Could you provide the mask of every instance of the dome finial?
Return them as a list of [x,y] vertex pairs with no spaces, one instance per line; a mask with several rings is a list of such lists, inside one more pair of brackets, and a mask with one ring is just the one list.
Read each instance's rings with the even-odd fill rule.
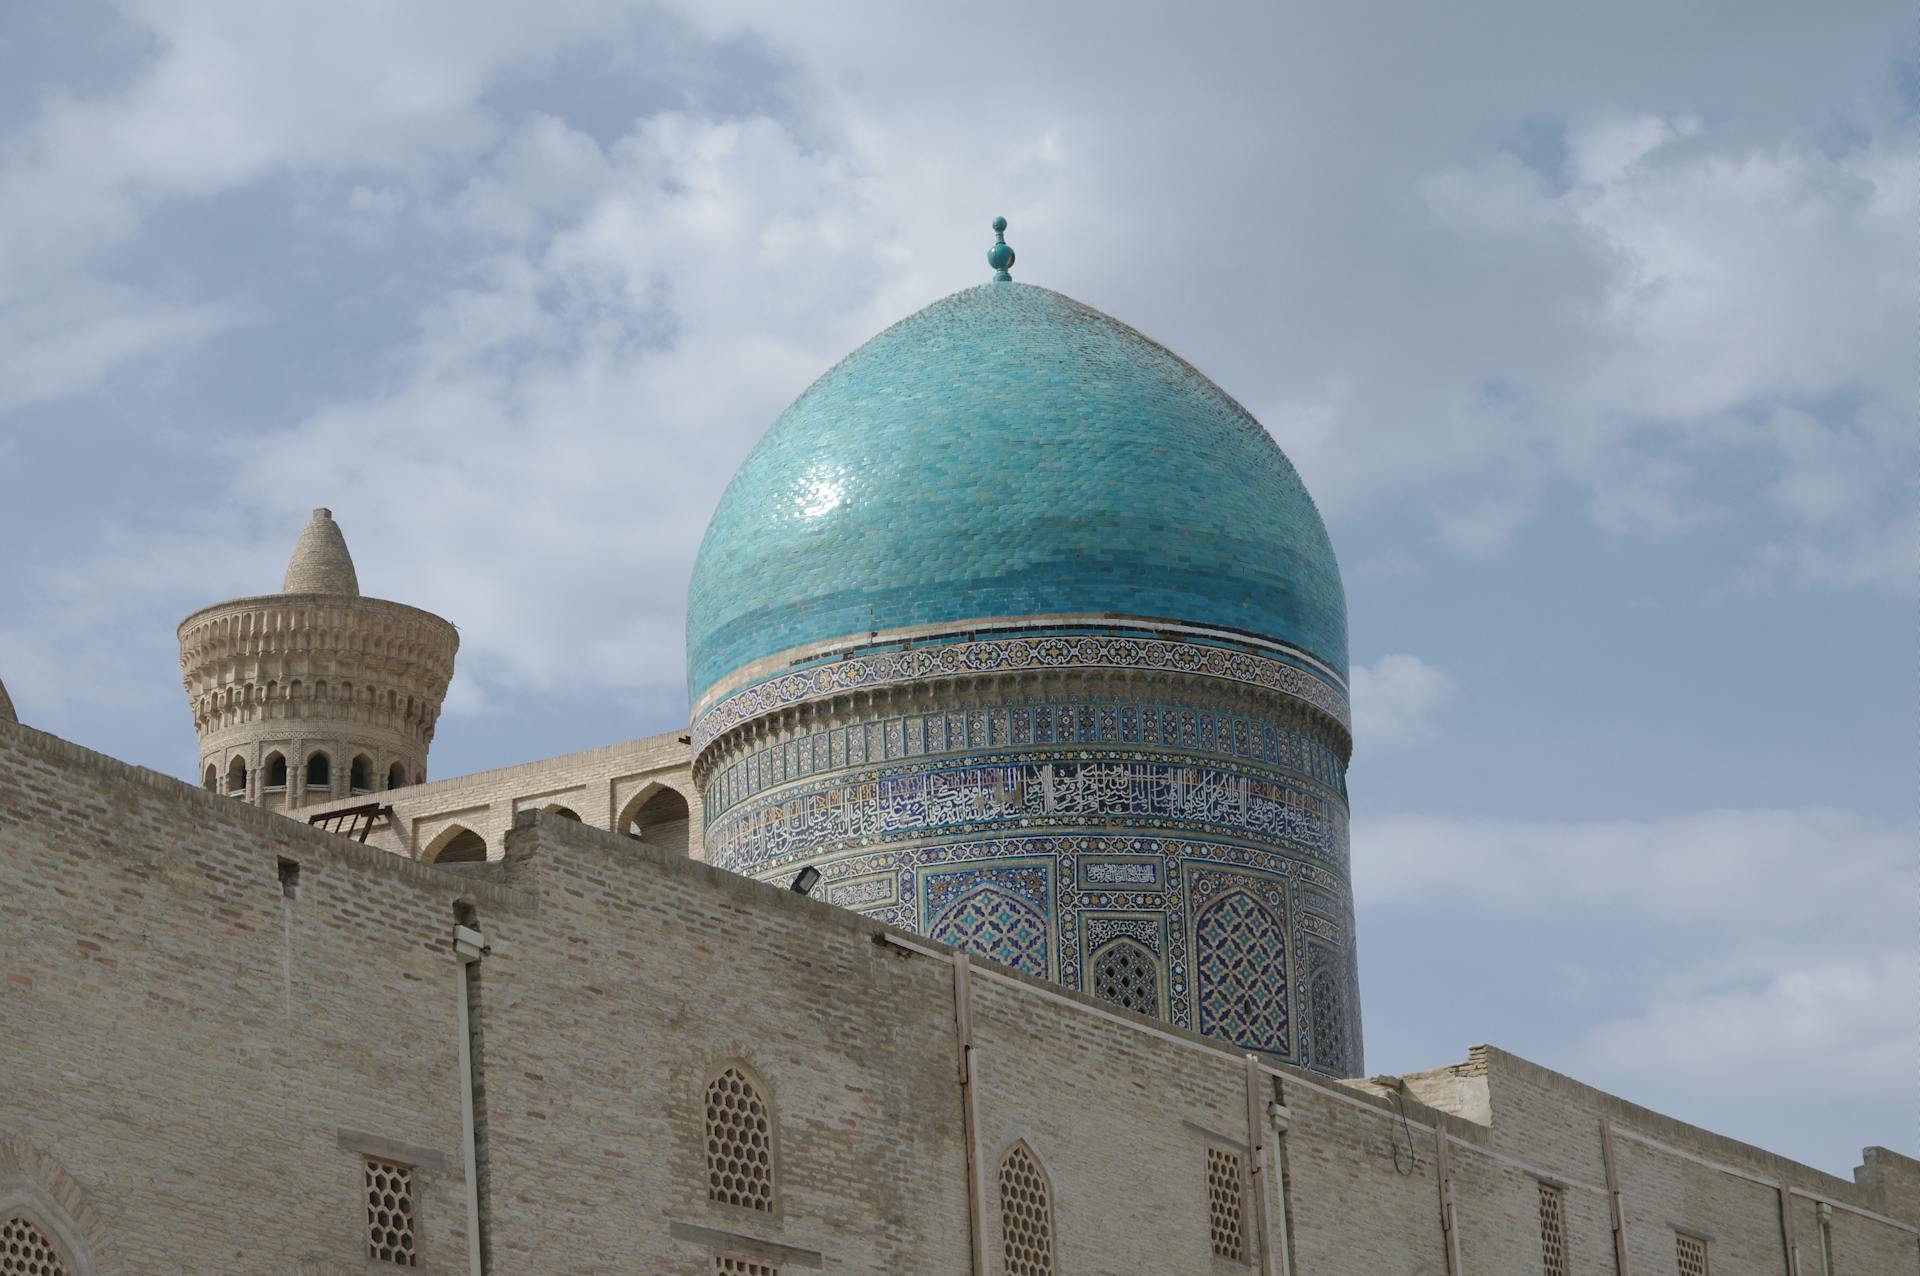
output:
[[987,262],[995,271],[994,282],[1011,281],[1009,269],[1015,261],[1015,252],[1006,242],[1004,233],[1008,223],[1005,218],[996,216],[993,220],[992,227],[996,234],[996,242],[990,249],[987,255]]

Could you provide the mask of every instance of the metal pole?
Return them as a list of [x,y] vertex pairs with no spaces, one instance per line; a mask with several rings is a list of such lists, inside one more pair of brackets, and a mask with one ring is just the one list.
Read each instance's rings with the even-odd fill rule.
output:
[[1457,1221],[1452,1191],[1448,1137],[1444,1125],[1444,1117],[1436,1121],[1436,1167],[1440,1199],[1440,1208],[1448,1276],[1462,1276],[1462,1265],[1458,1246]]
[[970,963],[966,953],[955,953],[952,958],[959,1081],[963,1108],[963,1130],[966,1148],[968,1203],[973,1276],[988,1276],[988,1256],[985,1232],[984,1175],[978,1142],[976,1095],[973,1084],[973,1050]]
[[1781,1182],[1777,1188],[1780,1212],[1782,1240],[1785,1257],[1786,1276],[1799,1276],[1799,1266],[1789,1190],[1787,1183]]
[[1615,1157],[1611,1121],[1602,1117],[1600,1124],[1605,1181],[1609,1200],[1610,1219],[1614,1237],[1617,1276],[1631,1276],[1629,1257],[1627,1228],[1623,1197],[1620,1188]]
[[1261,1074],[1257,1057],[1249,1052],[1244,1059],[1245,1092],[1251,1188],[1261,1276],[1274,1276],[1267,1205],[1268,1177],[1267,1115],[1261,1093]]
[[469,995],[469,966],[478,962],[486,950],[486,941],[480,933],[468,927],[456,926],[454,934],[455,955],[457,959],[459,1055],[469,1258],[469,1276],[484,1276],[477,1173],[474,1086]]

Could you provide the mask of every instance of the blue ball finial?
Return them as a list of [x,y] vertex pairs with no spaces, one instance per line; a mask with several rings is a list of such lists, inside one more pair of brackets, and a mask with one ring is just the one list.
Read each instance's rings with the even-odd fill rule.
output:
[[992,227],[996,234],[996,242],[990,249],[987,255],[987,262],[995,271],[993,278],[995,282],[1012,281],[1009,269],[1015,262],[1015,251],[1006,243],[1004,234],[1008,221],[1003,217],[994,217]]

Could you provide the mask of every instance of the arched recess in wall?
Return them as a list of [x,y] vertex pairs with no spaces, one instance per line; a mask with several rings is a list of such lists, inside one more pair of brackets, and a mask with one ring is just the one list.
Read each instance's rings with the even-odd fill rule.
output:
[[974,889],[941,906],[927,932],[930,938],[992,959],[1041,979],[1052,978],[1046,919],[1033,903],[1001,887],[989,885]]
[[96,1276],[96,1263],[106,1259],[99,1220],[78,1183],[32,1146],[17,1140],[0,1140],[0,1265],[11,1257],[13,1266],[0,1266],[0,1271],[38,1272],[53,1276]]
[[555,803],[547,805],[542,809],[546,813],[553,814],[577,822],[583,822],[581,816],[573,809],[564,805]]
[[454,825],[441,832],[428,846],[422,857],[426,862],[436,864],[485,862],[488,857],[487,843],[479,834],[463,826]]
[[389,770],[387,780],[387,789],[397,789],[407,786],[407,772],[403,763],[394,762]]
[[1010,1146],[1000,1163],[998,1181],[1004,1269],[1009,1276],[1053,1276],[1055,1270],[1055,1240],[1050,1180],[1036,1155],[1023,1139]]
[[204,788],[209,791],[217,790],[219,777],[217,767],[210,762],[206,767],[203,780]]
[[1137,940],[1115,939],[1098,950],[1091,961],[1091,990],[1096,997],[1111,1004],[1146,1015],[1160,1015],[1159,977],[1158,966],[1152,953]]
[[365,794],[373,791],[373,779],[374,765],[370,758],[363,754],[354,756],[350,765],[349,784],[350,792],[356,794]]
[[226,774],[226,792],[230,795],[241,795],[246,791],[247,769],[244,759],[236,756],[229,762]]
[[262,766],[262,787],[266,790],[284,790],[288,781],[288,765],[283,753],[276,751],[269,754]]
[[683,854],[688,852],[690,844],[690,810],[685,797],[676,790],[663,786],[654,786],[635,796],[628,804],[619,824],[620,831],[644,843]]
[[1229,889],[1208,903],[1195,918],[1195,962],[1200,1032],[1225,1039],[1245,1048],[1289,1055],[1286,951],[1283,931],[1272,910],[1249,889]]
[[305,786],[310,791],[331,791],[331,764],[329,756],[320,750],[309,755],[305,765]]
[[778,1213],[776,1117],[769,1089],[751,1067],[734,1059],[710,1076],[704,1094],[704,1106],[709,1200],[767,1213]]
[[1333,970],[1324,968],[1314,975],[1309,985],[1309,1003],[1314,1040],[1312,1050],[1313,1066],[1345,1077],[1350,1069],[1344,1008],[1339,997]]

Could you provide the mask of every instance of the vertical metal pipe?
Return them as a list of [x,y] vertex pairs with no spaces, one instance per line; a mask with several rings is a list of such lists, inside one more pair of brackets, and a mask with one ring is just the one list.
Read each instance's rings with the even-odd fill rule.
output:
[[1779,1204],[1786,1276],[1800,1276],[1797,1246],[1794,1231],[1790,1193],[1786,1182],[1776,1184]]
[[1452,1190],[1449,1145],[1443,1117],[1436,1120],[1436,1168],[1440,1201],[1440,1212],[1447,1272],[1452,1276],[1462,1276],[1462,1266],[1458,1245],[1457,1220]]
[[1267,1110],[1267,1126],[1273,1130],[1273,1156],[1271,1162],[1273,1177],[1273,1198],[1281,1203],[1281,1225],[1273,1230],[1273,1248],[1281,1257],[1281,1276],[1291,1276],[1294,1271],[1294,1249],[1292,1241],[1292,1207],[1286,1200],[1286,1134],[1294,1121],[1294,1115],[1286,1107],[1286,1094],[1275,1087],[1275,1105]]
[[1604,1170],[1614,1242],[1617,1276],[1631,1276],[1629,1259],[1627,1226],[1623,1198],[1620,1188],[1615,1156],[1611,1123],[1609,1119],[1601,1118],[1600,1127]]
[[485,941],[475,930],[456,925],[454,946],[457,960],[459,1055],[462,1114],[462,1148],[465,1172],[469,1261],[469,1276],[484,1276],[480,1223],[469,983],[469,967],[478,961],[485,951]]
[[976,1094],[973,1083],[973,1044],[970,963],[966,953],[955,953],[952,958],[958,1070],[963,1110],[963,1131],[966,1153],[969,1226],[973,1276],[988,1276],[988,1255],[985,1232],[984,1174],[979,1145]]
[[1244,1075],[1251,1188],[1261,1276],[1275,1276],[1267,1204],[1269,1176],[1267,1172],[1268,1148],[1266,1106],[1261,1093],[1262,1077],[1257,1056],[1250,1053],[1244,1057]]

